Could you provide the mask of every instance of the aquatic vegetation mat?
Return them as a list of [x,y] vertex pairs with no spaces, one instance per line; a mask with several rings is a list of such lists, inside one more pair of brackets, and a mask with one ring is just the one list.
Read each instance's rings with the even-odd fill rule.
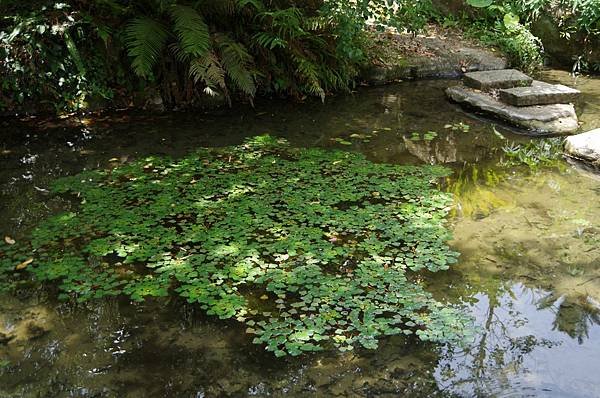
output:
[[75,176],[60,179],[53,185],[53,193],[70,195],[81,203],[76,209],[47,219],[32,231],[29,240],[7,241],[0,243],[0,263],[5,283],[16,274],[31,273],[40,281],[57,281],[63,298],[73,297],[81,301],[113,295],[126,295],[137,301],[149,296],[179,295],[222,319],[233,318],[245,323],[254,340],[279,356],[323,349],[332,345],[347,351],[357,344],[374,349],[381,335],[416,334],[420,339],[441,342],[464,339],[469,320],[457,310],[434,300],[421,286],[422,270],[434,271],[446,270],[458,257],[446,244],[449,234],[443,223],[452,197],[436,189],[433,183],[449,171],[439,166],[414,167],[372,163],[359,154],[339,151],[290,148],[285,141],[263,135],[236,147],[204,149],[178,160],[154,156],[108,170],[87,171]]

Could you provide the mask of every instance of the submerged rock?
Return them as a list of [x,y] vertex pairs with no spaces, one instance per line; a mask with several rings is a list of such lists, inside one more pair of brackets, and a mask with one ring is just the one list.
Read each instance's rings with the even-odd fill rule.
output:
[[14,336],[8,333],[2,332],[0,330],[0,345],[4,345],[9,343],[14,337]]
[[591,162],[595,165],[600,166],[600,129],[596,129],[584,133],[568,137],[565,142],[565,152],[570,156],[580,160]]
[[481,111],[496,117],[523,129],[527,130],[534,135],[561,134],[567,134],[576,131],[578,127],[578,121],[573,104],[560,104],[518,107],[503,103],[493,96],[475,89],[468,88],[461,86],[455,86],[447,89],[446,94],[453,100],[459,103],[468,105]]

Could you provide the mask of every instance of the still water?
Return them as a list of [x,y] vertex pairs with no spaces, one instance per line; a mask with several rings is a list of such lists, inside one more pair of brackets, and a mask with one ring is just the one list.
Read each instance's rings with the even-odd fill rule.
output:
[[[0,234],[18,238],[43,217],[69,208],[72,204],[48,195],[46,189],[53,179],[89,168],[107,167],[109,160],[125,162],[150,154],[181,156],[197,147],[239,144],[247,136],[269,133],[287,138],[294,146],[314,146],[364,152],[372,161],[406,164],[435,163],[451,167],[455,173],[440,185],[455,194],[456,204],[448,224],[454,232],[453,246],[462,256],[455,268],[427,279],[427,288],[440,300],[457,305],[474,316],[478,329],[475,341],[466,348],[430,345],[397,337],[383,339],[378,350],[357,350],[352,353],[327,352],[279,360],[255,345],[237,322],[219,321],[178,300],[151,300],[141,305],[113,298],[80,305],[57,302],[52,287],[31,289],[0,297],[0,331],[10,331],[14,339],[0,343],[0,397],[219,397],[223,396],[456,397],[600,397],[600,178],[564,162],[554,166],[535,170],[506,165],[503,146],[530,141],[506,127],[468,114],[446,101],[442,89],[455,82],[437,80],[358,90],[354,95],[335,97],[321,103],[258,102],[256,106],[201,113],[144,114],[116,113],[100,117],[51,121],[3,122],[0,140]],[[547,71],[543,78],[575,86],[584,92],[577,106],[583,130],[600,127],[600,80],[581,77],[575,80],[563,72]]]

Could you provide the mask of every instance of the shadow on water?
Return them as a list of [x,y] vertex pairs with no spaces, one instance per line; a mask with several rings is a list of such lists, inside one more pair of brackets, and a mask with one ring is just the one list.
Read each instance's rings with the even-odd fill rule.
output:
[[[332,98],[325,104],[257,103],[255,109],[241,107],[232,111],[159,115],[121,113],[90,119],[37,123],[5,123],[0,148],[0,233],[17,238],[46,215],[70,209],[71,203],[48,195],[49,182],[58,177],[154,154],[180,156],[198,147],[238,144],[246,137],[266,133],[283,136],[296,146],[317,146],[364,152],[373,161],[411,164],[432,163],[449,165],[455,172],[441,186],[455,194],[457,204],[449,221],[455,235],[451,245],[462,254],[460,262],[450,271],[427,278],[428,289],[439,299],[460,306],[474,316],[478,329],[475,341],[466,348],[438,347],[395,336],[382,341],[378,350],[346,353],[328,352],[295,358],[277,359],[253,343],[238,324],[215,320],[178,301],[149,301],[141,305],[115,299],[77,305],[55,302],[53,293],[38,290],[0,298],[0,397],[125,397],[167,396],[188,397],[246,396],[413,396],[418,397],[511,396],[587,397],[600,396],[596,370],[600,367],[600,210],[600,183],[563,162],[557,167],[544,167],[534,170],[504,164],[504,144],[529,140],[501,126],[495,127],[505,138],[493,133],[492,122],[470,116],[444,99],[443,90],[450,82],[439,80],[360,90],[356,95]],[[576,82],[584,94],[579,107],[584,128],[594,127],[600,113],[600,80],[581,78]],[[548,71],[545,78],[572,84],[568,75]]]

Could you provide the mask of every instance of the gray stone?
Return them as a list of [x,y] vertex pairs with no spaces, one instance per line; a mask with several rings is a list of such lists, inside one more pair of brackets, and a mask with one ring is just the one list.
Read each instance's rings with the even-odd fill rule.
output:
[[[394,50],[398,57],[379,64],[370,63],[361,69],[361,79],[371,85],[380,85],[401,80],[407,80],[437,78],[457,78],[462,76],[464,72],[503,69],[507,67],[507,60],[498,53],[466,41],[457,39],[444,39],[437,37],[427,37],[419,36],[415,37],[411,34],[400,34],[394,35],[394,39],[400,47]],[[417,53],[404,52],[405,47],[415,47],[421,50]]]
[[515,106],[524,106],[573,103],[581,92],[577,90],[560,84],[551,84],[539,81],[534,81],[530,87],[518,87],[507,89],[503,89],[498,92],[502,101]]
[[578,122],[574,107],[572,104],[561,104],[521,107],[517,107],[503,103],[491,95],[472,89],[460,86],[455,86],[447,89],[446,94],[453,100],[459,103],[468,105],[476,109],[496,117],[516,126],[528,130],[533,135],[566,134],[576,131],[578,127]]
[[484,91],[488,91],[494,89],[500,89],[524,86],[530,86],[534,82],[532,78],[517,70],[511,69],[503,69],[501,70],[494,70],[465,73],[464,78],[464,83],[468,86],[472,88]]
[[560,7],[556,7],[554,13],[550,10],[545,10],[550,12],[542,13],[539,17],[534,19],[531,24],[531,32],[543,42],[544,54],[549,60],[551,65],[561,66],[566,68],[571,69],[576,59],[583,55],[585,61],[589,64],[600,63],[600,37],[596,35],[591,35],[584,31],[571,32],[568,36],[563,34],[565,20]]
[[600,129],[596,129],[584,133],[571,136],[566,139],[565,144],[565,152],[570,156],[582,160],[591,162],[597,165],[600,165]]

